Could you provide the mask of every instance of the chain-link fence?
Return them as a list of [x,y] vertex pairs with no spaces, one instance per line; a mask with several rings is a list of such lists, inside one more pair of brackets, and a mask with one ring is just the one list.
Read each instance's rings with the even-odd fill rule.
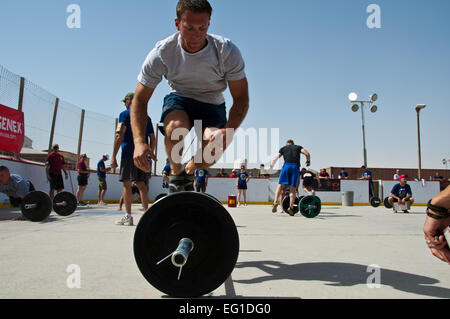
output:
[[21,77],[11,72],[4,67],[0,66],[0,104],[14,108],[17,108],[19,95]]
[[58,144],[64,155],[69,168],[74,168],[80,154],[86,153],[89,159],[89,165],[90,169],[96,169],[96,165],[104,153],[112,154],[115,125],[116,118],[89,111],[62,100],[32,82],[13,73],[0,65],[0,103],[8,107],[22,110],[24,114],[26,142],[20,155],[23,158],[43,162],[52,144]]

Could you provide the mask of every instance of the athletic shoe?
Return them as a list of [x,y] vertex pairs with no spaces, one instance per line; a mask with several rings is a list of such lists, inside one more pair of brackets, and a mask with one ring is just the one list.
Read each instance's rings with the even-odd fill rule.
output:
[[287,209],[287,213],[291,216],[294,216],[295,215],[293,210],[291,207]]
[[181,174],[177,175],[170,175],[169,178],[169,186],[168,193],[172,193],[184,191],[194,191],[193,182],[194,184],[194,174],[190,175],[188,174],[183,170]]
[[409,211],[407,210],[403,210],[403,213],[409,213]]
[[272,207],[272,213],[276,213],[277,211],[278,204],[276,203],[277,204],[273,204]]
[[86,206],[88,205],[83,202],[81,200],[79,203],[78,201],[78,206]]
[[116,225],[129,226],[133,226],[133,217],[128,215],[121,218],[121,219],[115,222]]

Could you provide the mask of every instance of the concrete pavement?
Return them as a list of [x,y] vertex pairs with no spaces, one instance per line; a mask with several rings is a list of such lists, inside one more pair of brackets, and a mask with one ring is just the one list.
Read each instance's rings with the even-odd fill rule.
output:
[[[413,207],[410,214],[395,214],[383,207],[354,207],[324,206],[320,215],[314,219],[306,219],[298,213],[294,218],[280,212],[271,214],[271,207],[266,205],[252,205],[238,208],[227,208],[234,219],[240,236],[240,251],[239,258],[230,280],[209,295],[213,298],[338,298],[450,298],[450,279],[449,266],[430,254],[425,244],[422,231],[425,216],[423,207]],[[40,223],[10,221],[12,217],[20,215],[18,210],[0,209],[0,298],[160,298],[166,296],[148,284],[139,271],[134,260],[132,245],[135,227],[114,226],[114,222],[124,214],[117,211],[117,204],[103,207],[80,208],[70,217],[62,217],[52,214],[50,218]],[[143,214],[137,210],[141,205],[133,205],[135,225]]]

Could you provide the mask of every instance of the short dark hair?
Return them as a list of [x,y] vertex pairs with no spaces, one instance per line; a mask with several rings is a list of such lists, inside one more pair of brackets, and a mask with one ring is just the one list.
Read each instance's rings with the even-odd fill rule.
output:
[[361,168],[366,168],[366,166],[364,165],[362,165]]
[[177,16],[177,17],[180,21],[184,12],[188,10],[197,13],[204,13],[204,12],[208,13],[211,18],[212,12],[212,8],[210,4],[207,0],[179,0],[176,8]]
[[294,144],[294,141],[291,139],[289,139],[289,141],[288,139],[286,143],[289,144]]
[[8,167],[7,167],[3,165],[1,166],[0,167],[0,172],[5,171],[9,171]]

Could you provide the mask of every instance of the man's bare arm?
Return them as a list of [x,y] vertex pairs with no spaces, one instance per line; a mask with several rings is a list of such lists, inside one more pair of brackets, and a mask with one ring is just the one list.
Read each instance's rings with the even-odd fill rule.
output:
[[301,151],[301,153],[305,155],[307,160],[306,163],[308,167],[310,163],[311,154],[310,156],[310,154],[307,150],[303,148]]
[[117,167],[117,164],[116,157],[121,145],[123,137],[125,133],[127,128],[126,127],[123,123],[119,123],[118,127],[116,130],[116,131],[113,148],[113,152],[111,160],[111,168],[113,168],[113,169]]
[[131,128],[133,132],[133,137],[135,145],[141,143],[146,143],[146,135],[147,113],[147,109],[148,103],[154,91],[154,88],[149,88],[140,83],[138,83],[130,108],[130,114]]
[[228,85],[233,99],[233,104],[231,108],[229,113],[229,117],[225,128],[230,128],[237,129],[241,125],[247,114],[249,107],[249,102],[248,83],[246,77],[245,79],[234,81],[228,81]]
[[147,87],[140,83],[138,83],[130,109],[130,114],[131,128],[133,132],[133,137],[135,148],[133,156],[136,167],[146,172],[150,172],[151,168],[146,155],[152,154],[150,146],[146,144],[146,127],[148,114],[147,112],[148,103],[155,89]]

